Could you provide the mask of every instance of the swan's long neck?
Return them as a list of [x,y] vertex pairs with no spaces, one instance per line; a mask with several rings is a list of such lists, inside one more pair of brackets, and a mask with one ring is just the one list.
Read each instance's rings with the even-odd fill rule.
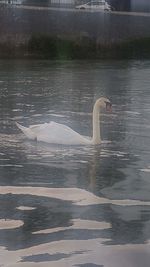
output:
[[100,114],[100,106],[98,102],[96,102],[93,109],[93,134],[92,143],[95,144],[99,144],[101,143],[100,128],[100,120],[99,122]]

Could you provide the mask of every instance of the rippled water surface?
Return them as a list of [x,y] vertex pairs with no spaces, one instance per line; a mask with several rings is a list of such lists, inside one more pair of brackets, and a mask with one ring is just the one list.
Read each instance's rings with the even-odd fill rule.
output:
[[[114,61],[110,62],[80,61],[51,61],[13,61],[0,61],[0,119],[1,123],[0,134],[0,266],[21,267],[74,266],[97,267],[149,267],[150,257],[150,104],[150,61]],[[95,146],[67,146],[53,145],[28,141],[16,127],[15,120],[26,126],[51,121],[63,123],[84,135],[92,136],[92,110],[95,100],[101,96],[107,96],[113,104],[112,114],[101,111],[101,133],[103,141],[101,145]]]

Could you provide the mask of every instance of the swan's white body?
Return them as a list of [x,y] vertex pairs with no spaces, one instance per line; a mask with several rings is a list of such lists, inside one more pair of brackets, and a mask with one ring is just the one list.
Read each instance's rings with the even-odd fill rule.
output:
[[76,132],[69,127],[65,125],[54,122],[47,123],[36,125],[32,125],[28,128],[23,126],[18,123],[16,123],[17,127],[31,140],[43,141],[44,142],[53,144],[74,145],[82,145],[99,144],[101,143],[100,130],[99,113],[100,115],[100,107],[104,107],[108,105],[111,106],[110,101],[103,97],[97,100],[94,106],[93,111],[93,137],[91,138],[85,137]]
[[87,138],[87,139],[73,130],[69,127],[65,125],[57,123],[52,121],[53,122],[36,125],[30,126],[31,127],[27,128],[17,123],[16,124],[21,131],[31,140],[43,141],[44,142],[55,144],[73,145],[86,144],[90,144],[91,140]]

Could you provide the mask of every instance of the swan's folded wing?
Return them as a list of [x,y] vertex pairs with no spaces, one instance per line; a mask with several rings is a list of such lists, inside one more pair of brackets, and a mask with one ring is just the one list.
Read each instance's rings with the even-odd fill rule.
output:
[[85,143],[85,139],[79,134],[73,130],[69,127],[65,125],[57,123],[52,121],[53,122],[43,124],[38,127],[33,128],[31,129],[37,133],[37,140],[46,142],[50,143],[65,144],[73,144],[73,145]]
[[38,131],[44,130],[47,126],[48,123],[43,123],[45,124],[41,124],[33,125],[29,126],[29,130],[30,128],[33,132],[38,133],[40,132]]

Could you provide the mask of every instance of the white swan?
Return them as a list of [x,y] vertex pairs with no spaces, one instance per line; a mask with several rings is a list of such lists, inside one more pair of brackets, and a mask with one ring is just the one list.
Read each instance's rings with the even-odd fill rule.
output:
[[92,138],[86,137],[83,136],[73,130],[69,127],[65,125],[56,123],[57,122],[43,123],[45,124],[32,125],[28,128],[23,126],[16,122],[17,127],[31,140],[34,140],[41,141],[53,144],[72,145],[94,145],[99,144],[101,143],[100,130],[100,123],[99,118],[100,112],[100,108],[106,108],[106,110],[110,111],[111,109],[111,105],[110,100],[104,97],[101,97],[95,102],[93,110],[93,136]]

